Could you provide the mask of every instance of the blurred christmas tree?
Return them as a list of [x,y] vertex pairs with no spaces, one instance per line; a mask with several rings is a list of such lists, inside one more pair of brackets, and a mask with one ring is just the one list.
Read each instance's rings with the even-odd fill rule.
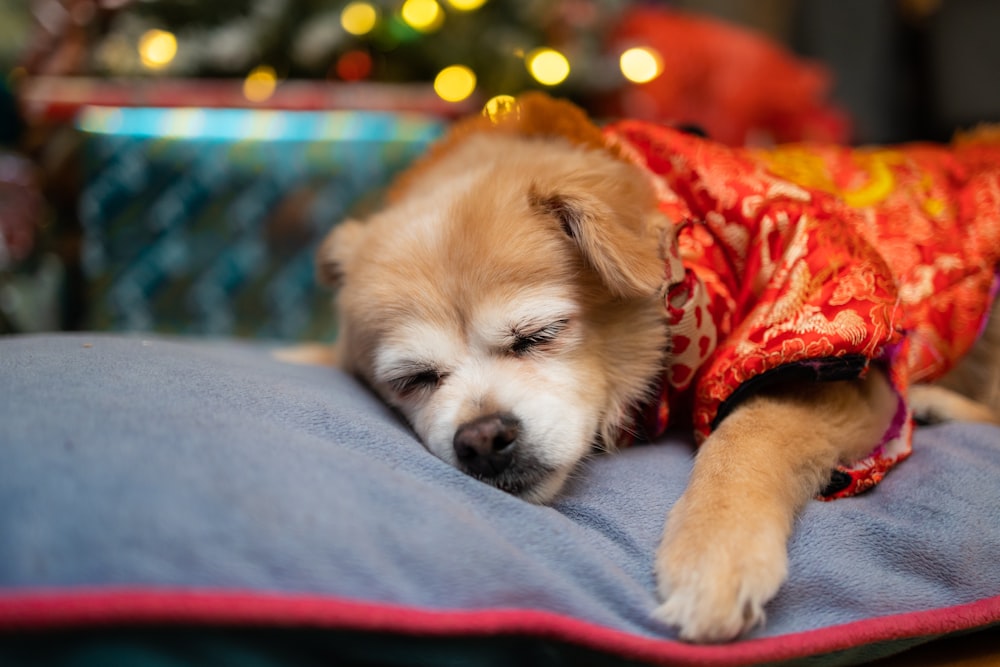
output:
[[81,73],[107,76],[252,77],[264,84],[289,79],[387,83],[435,82],[440,96],[454,101],[474,94],[482,100],[498,94],[514,94],[528,88],[552,88],[562,95],[581,98],[617,87],[624,81],[616,58],[607,53],[605,32],[629,4],[629,0],[369,0],[333,3],[321,0],[219,0],[210,3],[193,0],[146,0],[138,2],[101,3],[101,30],[94,37]]
[[[334,3],[322,0],[77,0],[34,0],[42,36],[24,71],[28,74],[83,74],[117,81],[146,79],[129,103],[196,106],[271,105],[278,108],[342,108],[417,109],[450,115],[465,113],[496,96],[540,88],[574,100],[600,117],[624,116],[700,126],[714,138],[729,143],[792,141],[805,138],[840,141],[850,137],[846,115],[829,104],[830,75],[822,66],[804,61],[764,34],[677,9],[697,9],[705,0],[654,3],[637,0],[354,0]],[[791,17],[790,0],[753,3],[752,15]],[[161,82],[200,79],[203,86],[183,90]],[[60,98],[55,86],[71,84],[48,82],[48,98]],[[215,86],[218,79],[229,79],[227,86]],[[78,92],[61,98],[81,98]]]
[[[306,241],[285,244],[310,261],[281,261],[281,266],[306,267],[304,273],[281,273],[279,303],[302,304],[311,281],[311,238],[377,188],[413,149],[412,115],[439,129],[448,120],[496,97],[539,88],[576,101],[599,117],[625,116],[700,126],[718,140],[739,144],[751,139],[793,140],[839,129],[824,104],[825,75],[765,39],[685,11],[704,0],[404,0],[29,0],[0,0],[0,21],[13,12],[20,24],[21,55],[7,77],[26,119],[21,145],[38,163],[42,191],[51,209],[69,298],[62,327],[92,326],[113,307],[160,322],[181,322],[176,305],[217,301],[179,296],[193,276],[205,276],[206,294],[222,283],[211,276],[226,276],[224,296],[262,293],[256,280],[273,266],[260,255],[238,272],[230,271],[226,252],[190,262],[182,281],[179,266],[207,247],[200,230],[241,252],[269,234],[267,247],[286,247],[270,236]],[[285,120],[307,111],[379,112],[371,118],[394,119],[365,134],[355,125],[336,147],[318,135],[296,145],[276,143],[282,155],[323,170],[314,181],[274,161],[249,162],[243,140],[205,146],[216,139],[177,136],[176,130],[198,128],[211,110],[247,110],[243,117],[262,121],[244,134],[279,140]],[[240,207],[239,229],[250,229],[246,245],[229,243],[227,222],[202,207],[229,201],[223,187],[256,195],[273,192],[274,202],[250,219]],[[155,164],[169,184],[200,169],[215,170],[218,189],[192,188],[201,198],[177,197],[171,188],[145,187],[142,179],[123,178],[137,165]],[[130,107],[153,109],[164,124],[118,132]],[[173,233],[162,245],[133,233],[145,229],[160,234],[159,210],[169,211]],[[786,14],[791,0],[754,0],[754,12]],[[297,314],[280,313],[256,320],[297,323]],[[351,146],[368,141],[383,149],[351,152]],[[81,259],[106,258],[111,247],[119,264]],[[221,306],[202,309],[207,313],[236,312]],[[100,158],[80,162],[83,148]],[[127,169],[108,156],[128,156]],[[82,186],[89,206],[77,206]],[[23,230],[25,216],[11,219]],[[188,158],[210,165],[195,168]],[[334,162],[317,163],[317,153]],[[104,115],[85,114],[96,106]],[[135,264],[136,273],[118,269]],[[88,211],[83,225],[76,214]]]

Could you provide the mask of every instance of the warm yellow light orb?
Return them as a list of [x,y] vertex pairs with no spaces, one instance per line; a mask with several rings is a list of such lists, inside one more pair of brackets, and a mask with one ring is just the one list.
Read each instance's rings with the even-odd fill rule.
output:
[[449,4],[458,11],[472,11],[481,7],[487,0],[448,0]]
[[434,81],[434,90],[444,101],[458,102],[468,98],[474,90],[476,85],[476,76],[470,68],[462,65],[453,65],[440,71]]
[[157,29],[153,29],[144,33],[140,38],[138,44],[138,51],[143,65],[150,69],[161,69],[167,66],[175,58],[177,51],[177,41],[175,36],[169,32]]
[[344,30],[350,34],[357,36],[361,36],[370,32],[376,25],[378,16],[376,8],[371,4],[367,2],[351,2],[341,11],[340,21]]
[[516,113],[517,109],[516,98],[510,95],[497,95],[486,102],[483,108],[482,113],[494,123],[496,123],[504,117],[512,113]]
[[436,0],[406,0],[400,11],[403,19],[409,26],[421,32],[430,32],[440,27],[444,19],[444,12]]
[[244,81],[243,88],[244,96],[250,101],[255,102],[259,102],[267,100],[274,94],[277,84],[277,76],[275,71],[272,67],[265,65],[260,65],[250,72]]
[[658,77],[662,72],[663,67],[662,59],[657,51],[648,47],[634,47],[623,52],[620,57],[620,67],[622,72],[627,79],[635,83],[646,83]]
[[538,82],[549,86],[553,86],[563,82],[568,76],[570,72],[570,64],[566,57],[556,50],[549,48],[539,48],[528,54],[526,62],[529,72]]

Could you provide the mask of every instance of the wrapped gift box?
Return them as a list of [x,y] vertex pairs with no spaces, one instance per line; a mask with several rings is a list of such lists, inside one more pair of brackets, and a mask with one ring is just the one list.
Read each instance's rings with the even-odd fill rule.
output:
[[83,264],[89,283],[89,324],[90,328],[293,340],[333,338],[336,328],[326,290],[314,284],[313,257],[316,246],[335,223],[350,215],[363,215],[380,200],[380,191],[444,129],[445,120],[426,114],[361,111],[289,111],[283,110],[87,107],[79,117],[77,126],[84,135],[84,186],[80,200],[80,217],[84,232]]

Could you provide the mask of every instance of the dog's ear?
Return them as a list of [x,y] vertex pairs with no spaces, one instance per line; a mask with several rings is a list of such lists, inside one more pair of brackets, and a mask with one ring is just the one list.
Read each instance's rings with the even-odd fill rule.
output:
[[634,298],[654,295],[663,285],[665,269],[660,250],[661,238],[666,222],[649,196],[639,189],[592,183],[587,188],[575,188],[572,183],[560,185],[558,189],[544,190],[535,185],[529,193],[529,203],[537,211],[556,220],[565,234],[576,243],[588,265],[592,267],[613,295],[623,298]]
[[350,218],[338,224],[330,231],[317,250],[315,261],[317,279],[319,283],[335,289],[341,285],[359,246],[367,231],[366,225]]

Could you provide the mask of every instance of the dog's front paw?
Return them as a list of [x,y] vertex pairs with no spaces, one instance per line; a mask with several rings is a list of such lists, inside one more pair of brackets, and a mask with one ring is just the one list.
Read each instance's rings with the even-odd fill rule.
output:
[[787,558],[785,540],[781,531],[760,525],[699,525],[673,512],[657,556],[656,571],[659,592],[664,602],[653,612],[657,619],[678,629],[681,639],[695,643],[731,641],[764,621],[764,606],[777,592],[787,574]]

